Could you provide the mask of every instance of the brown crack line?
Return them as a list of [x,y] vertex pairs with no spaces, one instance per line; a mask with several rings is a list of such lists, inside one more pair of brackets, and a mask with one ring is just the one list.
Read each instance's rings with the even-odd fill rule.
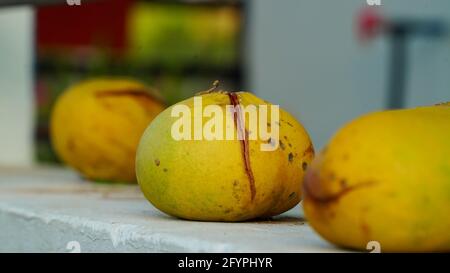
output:
[[155,95],[144,89],[124,89],[126,90],[110,91],[107,90],[103,91],[99,91],[95,93],[95,96],[99,98],[108,97],[122,97],[122,96],[135,98],[138,99],[151,100],[156,101],[162,103],[164,103],[162,99]]
[[310,144],[307,149],[303,152],[303,156],[305,156],[309,154],[314,155],[315,153],[315,152],[314,148],[312,144]]
[[247,130],[245,129],[242,118],[242,114],[239,99],[237,93],[229,92],[228,94],[230,101],[236,111],[233,112],[234,116],[234,122],[236,127],[238,131],[238,136],[243,136],[241,140],[240,140],[242,156],[244,161],[245,170],[249,181],[250,190],[251,194],[251,200],[254,200],[256,194],[255,181],[253,173],[250,162],[249,147],[249,143],[248,139],[249,134]]
[[305,194],[305,197],[309,198],[315,203],[326,205],[327,204],[339,201],[343,196],[358,189],[367,187],[372,186],[376,183],[372,181],[371,181],[350,186],[344,188],[340,191],[334,194],[324,195],[326,196],[321,196],[315,193],[314,192],[311,188],[310,181],[312,181],[311,177],[310,175],[309,179],[306,179],[303,186]]

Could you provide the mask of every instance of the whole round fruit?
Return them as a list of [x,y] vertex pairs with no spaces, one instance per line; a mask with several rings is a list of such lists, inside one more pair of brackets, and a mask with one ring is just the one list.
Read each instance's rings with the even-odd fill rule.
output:
[[[136,161],[136,170],[139,184],[147,199],[157,208],[170,215],[185,219],[207,221],[240,221],[277,215],[288,210],[298,204],[301,194],[301,184],[306,167],[312,160],[314,152],[309,136],[301,124],[292,116],[279,108],[279,120],[268,119],[267,128],[278,129],[279,136],[272,135],[267,140],[250,127],[251,123],[249,115],[232,109],[244,109],[253,106],[257,109],[267,107],[269,111],[267,116],[271,116],[273,105],[247,92],[208,91],[174,105],[158,115],[146,130],[139,144]],[[195,138],[194,130],[187,134],[193,138],[191,140],[174,138],[173,126],[180,120],[173,112],[180,107],[184,107],[191,113],[207,111],[209,105],[225,115],[215,120],[226,124],[221,128],[234,129],[233,138]],[[193,125],[199,120],[205,127],[215,118],[203,116],[197,121],[194,114],[186,119]],[[274,149],[261,149],[265,145],[272,145]],[[201,107],[195,104],[201,98]],[[226,121],[230,118],[231,124]]]
[[366,115],[351,122],[338,131],[327,146],[313,162],[306,175],[304,186],[304,198],[303,205],[307,219],[315,230],[327,240],[340,246],[364,250],[370,241],[378,241],[383,252],[400,252],[450,251],[450,104],[412,109],[379,112]]
[[68,165],[79,171],[86,178],[97,181],[120,182],[131,183],[136,181],[134,160],[137,146],[140,138],[145,129],[155,116],[163,110],[164,106],[156,93],[141,83],[127,79],[114,79],[110,78],[85,81],[72,86],[58,98],[51,116],[51,126],[50,130],[52,143],[57,155]]

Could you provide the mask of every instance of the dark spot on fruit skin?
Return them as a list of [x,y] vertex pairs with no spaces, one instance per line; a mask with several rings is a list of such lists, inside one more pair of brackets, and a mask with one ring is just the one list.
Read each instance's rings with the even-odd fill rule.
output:
[[344,154],[342,157],[343,162],[344,161],[348,161],[349,157],[349,155],[348,154]]
[[168,172],[168,169],[166,168],[163,169],[164,172]]
[[154,161],[156,166],[160,166],[160,160],[159,159],[155,159],[155,161]]
[[290,143],[287,144],[289,145],[287,146],[292,147],[292,144]]
[[291,123],[287,122],[286,123],[291,127],[293,127],[293,125]]
[[232,193],[233,197],[237,200],[235,201],[240,201],[239,190],[239,181],[235,180],[233,182],[233,189]]
[[269,123],[266,124],[268,125],[266,126],[271,127],[271,124]]
[[285,150],[285,145],[284,144],[280,139],[279,143],[279,147],[280,146],[282,150]]
[[268,144],[271,144],[272,140],[272,138],[269,138],[267,141]]
[[288,140],[287,136],[284,136],[284,139],[287,140]]
[[230,209],[227,209],[223,211],[225,212],[223,213],[228,214],[230,213],[234,210]]
[[288,197],[290,199],[294,198],[296,196],[296,192],[292,192]]
[[308,163],[307,162],[303,162],[302,165],[303,172],[304,171],[306,171],[308,166]]
[[294,155],[291,153],[289,153],[288,158],[289,162],[292,162],[294,158]]

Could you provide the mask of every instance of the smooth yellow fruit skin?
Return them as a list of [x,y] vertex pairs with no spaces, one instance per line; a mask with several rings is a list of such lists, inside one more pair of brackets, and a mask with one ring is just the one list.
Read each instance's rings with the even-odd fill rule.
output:
[[[207,221],[242,221],[260,217],[270,217],[281,213],[293,207],[299,202],[301,194],[301,185],[306,165],[311,162],[314,154],[312,143],[305,129],[288,113],[280,109],[280,139],[283,144],[276,151],[260,151],[261,140],[249,140],[249,153],[250,163],[254,177],[256,191],[252,201],[250,183],[244,164],[241,144],[239,140],[187,140],[175,141],[171,135],[171,126],[178,118],[171,117],[171,107],[158,116],[146,130],[140,142],[137,154],[136,163],[138,181],[145,196],[155,207],[170,215],[185,219]],[[213,104],[221,106],[225,114],[225,106],[231,104],[228,94],[222,92],[215,92],[211,94],[202,95],[204,106]],[[268,105],[268,103],[247,92],[238,92],[243,107],[250,104],[259,105]],[[180,103],[193,107],[193,97]]]
[[343,127],[314,161],[306,174],[304,185],[304,198],[303,205],[307,219],[314,229],[327,240],[340,246],[365,250],[368,242],[374,240],[380,243],[381,251],[392,252],[450,251],[450,107],[444,105],[374,113],[359,118]]
[[161,112],[164,108],[163,104],[159,101],[149,88],[138,82],[127,79],[115,79],[111,78],[85,81],[71,87],[58,98],[51,116],[51,126],[50,130],[53,147],[60,158],[68,165],[79,171],[83,176],[91,180],[129,183],[136,182],[134,161],[137,146],[140,138],[145,129],[155,116]]

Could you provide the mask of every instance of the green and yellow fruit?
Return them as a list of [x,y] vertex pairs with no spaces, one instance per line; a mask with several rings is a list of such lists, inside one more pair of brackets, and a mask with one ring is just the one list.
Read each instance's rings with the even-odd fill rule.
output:
[[[165,110],[152,122],[145,132],[139,145],[136,161],[136,170],[139,184],[147,199],[156,207],[167,214],[185,219],[207,221],[242,221],[262,217],[270,217],[281,213],[293,207],[299,202],[301,194],[301,184],[306,167],[312,160],[314,152],[309,136],[300,123],[291,115],[280,108],[279,115],[280,119],[274,124],[268,122],[267,127],[279,126],[279,140],[258,138],[244,140],[236,138],[229,140],[174,140],[171,128],[178,118],[172,116],[172,109],[183,104],[192,112],[196,111],[195,99],[190,98]],[[236,134],[245,130],[249,137],[254,133],[249,130],[249,118],[245,115],[245,127],[237,121],[244,116],[243,112],[232,115],[227,107],[231,105],[243,107],[254,105],[258,107],[272,105],[250,93],[244,92],[233,93],[222,91],[204,93],[196,97],[201,97],[203,107],[216,104],[224,113],[231,114]],[[275,141],[278,148],[272,151],[261,151],[262,144],[273,145]],[[201,117],[204,125],[210,118]],[[194,124],[194,115],[190,119]]]
[[83,82],[72,86],[59,97],[56,103],[51,116],[51,138],[54,149],[60,158],[68,165],[76,169],[85,177],[92,180],[115,182],[126,182],[130,183],[136,181],[134,160],[137,146],[140,138],[146,127],[164,108],[157,94],[141,83],[126,79],[97,79]]
[[307,218],[314,229],[327,240],[340,246],[364,250],[369,241],[379,241],[382,251],[395,252],[450,251],[450,104],[442,104],[437,106],[372,113],[352,121],[341,129],[322,152],[313,162],[306,175],[304,185],[304,208]]

